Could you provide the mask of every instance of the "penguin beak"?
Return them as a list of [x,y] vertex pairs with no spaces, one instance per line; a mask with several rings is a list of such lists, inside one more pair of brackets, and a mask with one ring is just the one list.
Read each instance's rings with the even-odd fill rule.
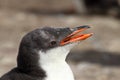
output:
[[72,33],[67,36],[62,40],[61,39],[60,45],[63,46],[63,45],[75,42],[84,40],[93,35],[93,33],[83,34],[81,34],[79,33],[91,27],[87,26],[81,26],[79,27],[73,28],[71,29]]

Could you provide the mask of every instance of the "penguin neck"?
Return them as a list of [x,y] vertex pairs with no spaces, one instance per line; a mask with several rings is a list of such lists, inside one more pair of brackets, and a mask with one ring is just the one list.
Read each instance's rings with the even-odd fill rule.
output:
[[30,76],[38,78],[45,78],[46,76],[44,69],[43,71],[42,69],[39,65],[39,56],[36,51],[32,50],[34,49],[29,47],[24,46],[20,46],[19,51],[17,58],[17,68],[16,68],[18,72],[23,73]]
[[[70,45],[59,47],[54,48],[44,51],[44,52],[40,50],[36,50],[30,47],[24,46],[20,46],[19,51],[19,53],[17,59],[17,69],[21,72],[26,74],[31,75],[36,77],[45,78],[45,80],[74,80],[72,72],[69,66],[66,62],[65,60],[70,50],[73,46],[71,43]],[[55,74],[58,73],[57,75]]]
[[45,52],[39,51],[40,58],[39,63],[41,68],[45,71],[46,75],[46,76],[45,80],[74,80],[73,74],[69,66],[66,62],[67,61],[65,61],[68,54],[70,50],[70,48],[68,48],[65,46],[63,47],[57,47],[50,50],[48,50]]
[[47,50],[43,52],[44,51],[39,51],[38,54],[40,58],[39,61],[39,65],[41,66],[42,65],[55,64],[57,65],[59,63],[66,63],[66,58],[71,49],[77,44],[75,43],[73,44],[69,44],[64,46],[60,46]]
[[50,63],[61,62],[65,62],[67,56],[70,50],[60,47],[58,47],[51,49],[46,51],[46,52],[39,51],[40,59],[40,61],[39,61],[41,65],[44,64]]

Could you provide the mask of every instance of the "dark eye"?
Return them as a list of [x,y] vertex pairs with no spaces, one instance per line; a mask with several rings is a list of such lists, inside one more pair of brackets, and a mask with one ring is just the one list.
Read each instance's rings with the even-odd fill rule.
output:
[[50,44],[52,46],[56,45],[58,43],[55,41],[51,41]]

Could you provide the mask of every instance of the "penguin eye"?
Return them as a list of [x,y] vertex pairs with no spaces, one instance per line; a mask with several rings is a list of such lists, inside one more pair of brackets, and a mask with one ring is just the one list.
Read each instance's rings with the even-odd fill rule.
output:
[[52,46],[56,45],[57,44],[56,41],[51,41],[50,44]]

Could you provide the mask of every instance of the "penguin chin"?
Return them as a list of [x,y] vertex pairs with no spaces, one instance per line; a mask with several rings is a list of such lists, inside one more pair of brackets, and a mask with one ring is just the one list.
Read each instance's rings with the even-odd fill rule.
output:
[[70,43],[63,46],[59,46],[54,48],[52,48],[44,52],[40,51],[39,52],[40,59],[40,63],[44,64],[53,62],[54,60],[54,62],[59,61],[65,61],[66,58],[72,48],[79,44],[79,42],[74,42],[76,43]]
[[64,48],[70,50],[79,44],[81,42],[74,42],[72,43],[71,43],[64,45]]

